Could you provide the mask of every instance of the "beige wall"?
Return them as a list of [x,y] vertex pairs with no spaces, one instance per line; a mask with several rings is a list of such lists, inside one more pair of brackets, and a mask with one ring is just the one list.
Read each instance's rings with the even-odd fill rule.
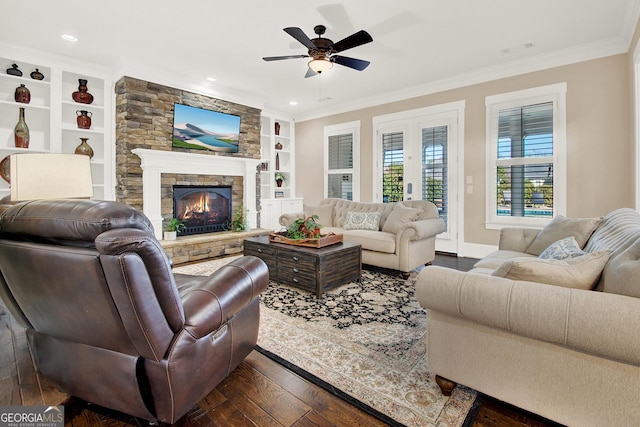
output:
[[598,216],[617,208],[634,206],[633,128],[631,107],[633,82],[628,55],[622,54],[437,93],[318,119],[296,123],[296,180],[297,196],[303,197],[306,203],[314,203],[323,198],[323,126],[359,120],[361,124],[361,201],[371,201],[373,189],[372,160],[373,129],[372,117],[460,100],[465,100],[464,176],[473,176],[474,194],[464,194],[464,242],[493,245],[497,244],[498,232],[485,229],[485,96],[563,82],[567,82],[567,153],[568,161],[567,216]]

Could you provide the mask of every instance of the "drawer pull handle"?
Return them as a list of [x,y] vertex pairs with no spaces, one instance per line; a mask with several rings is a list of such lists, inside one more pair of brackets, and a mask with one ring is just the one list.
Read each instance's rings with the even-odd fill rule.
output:
[[258,251],[260,253],[264,252],[263,251],[262,248],[258,248],[257,252]]
[[293,278],[293,282],[298,283],[299,282],[297,278]]
[[296,268],[294,268],[292,269],[294,273],[298,273],[300,271]]
[[299,261],[299,257],[295,256],[294,256],[291,258],[295,261]]

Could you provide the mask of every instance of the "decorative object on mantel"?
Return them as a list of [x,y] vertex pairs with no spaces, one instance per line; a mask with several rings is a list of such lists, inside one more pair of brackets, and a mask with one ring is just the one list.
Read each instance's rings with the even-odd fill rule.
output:
[[15,76],[19,76],[19,77],[23,75],[22,71],[18,69],[18,65],[14,63],[14,64],[10,65],[12,66],[6,70],[6,72],[7,74]]
[[22,148],[29,148],[29,140],[30,142],[29,129],[25,120],[25,108],[21,107],[19,109],[19,120],[14,129],[14,135],[15,147]]
[[91,121],[92,113],[92,112],[85,110],[78,110],[76,111],[77,117],[77,124],[78,128],[85,129],[90,129],[92,120]]
[[76,102],[86,104],[91,104],[94,99],[93,95],[88,92],[87,81],[86,79],[78,79],[79,82],[78,91],[72,93],[72,99]]
[[231,230],[237,232],[249,230],[249,226],[247,222],[246,214],[247,210],[241,205],[240,205],[235,215],[235,218],[230,222],[230,226]]
[[277,186],[277,187],[281,187],[285,179],[284,173],[276,172],[274,176]]
[[283,147],[283,145],[278,141],[275,145],[275,149],[277,150],[281,150]]
[[88,139],[89,138],[80,138],[81,142],[80,145],[77,146],[75,150],[75,154],[84,155],[89,156],[87,157],[91,158],[94,156],[94,152],[91,146],[87,143]]
[[164,234],[164,240],[176,240],[177,236],[177,232],[185,228],[184,223],[180,220],[176,218],[171,218],[168,222],[165,229]]
[[280,133],[280,124],[277,122],[275,122],[275,135],[279,135]]
[[43,80],[44,78],[44,77],[43,73],[40,72],[38,68],[35,69],[35,70],[30,73],[31,78],[35,80]]
[[5,156],[0,163],[0,177],[10,184],[10,155]]
[[280,162],[279,153],[276,153],[275,164],[275,169],[276,171],[280,169]]
[[15,101],[19,103],[23,103],[28,104],[30,103],[31,96],[30,91],[25,85],[26,84],[20,84],[20,86],[15,89],[14,98]]

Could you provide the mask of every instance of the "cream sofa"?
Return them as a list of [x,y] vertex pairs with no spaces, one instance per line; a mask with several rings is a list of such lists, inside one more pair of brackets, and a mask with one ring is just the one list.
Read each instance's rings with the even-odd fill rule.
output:
[[[304,212],[283,214],[280,218],[280,225],[287,227],[298,218],[317,214],[323,235],[331,232],[342,234],[345,241],[357,243],[362,246],[362,263],[400,271],[405,278],[417,267],[430,263],[435,257],[435,236],[445,230],[445,222],[438,217],[438,209],[433,203],[419,200],[389,203],[378,203],[356,202],[333,198],[329,198],[321,201],[318,205],[312,206],[304,205]],[[373,222],[365,220],[362,227],[358,221],[352,221],[353,218],[362,217],[369,214]],[[377,224],[375,222],[375,216],[379,216]]]
[[[545,231],[511,228],[502,230],[498,251],[477,263],[474,269],[467,273],[433,266],[421,271],[417,280],[416,297],[428,314],[428,369],[435,374],[445,394],[455,383],[448,384],[445,378],[566,425],[585,426],[640,426],[640,406],[637,400],[640,393],[640,215],[634,210],[624,208],[609,213],[588,238],[583,250],[591,255],[609,249],[604,270],[595,280],[596,290],[586,290],[491,275],[507,266],[543,263],[530,248]],[[589,266],[576,264],[578,270],[571,273],[580,276]],[[559,275],[549,276],[549,281],[567,280]],[[555,264],[570,265],[566,259]]]

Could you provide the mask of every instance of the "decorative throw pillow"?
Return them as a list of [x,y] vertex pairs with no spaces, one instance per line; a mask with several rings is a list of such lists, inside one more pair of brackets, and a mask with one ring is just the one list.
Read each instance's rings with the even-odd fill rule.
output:
[[421,209],[412,208],[406,207],[403,203],[398,203],[393,209],[386,220],[382,228],[382,231],[394,234],[396,234],[401,227],[406,224],[415,220],[422,211]]
[[557,260],[528,257],[515,258],[507,261],[494,271],[492,275],[517,280],[537,282],[577,289],[590,290],[594,288],[610,256],[611,251],[599,251],[575,258],[564,260]]
[[381,212],[358,212],[348,211],[345,218],[344,224],[343,226],[344,230],[366,230],[379,231],[379,224],[381,216]]
[[593,232],[602,221],[603,217],[595,218],[568,218],[558,215],[540,231],[534,240],[525,251],[526,253],[538,256],[549,246],[553,243],[557,241],[570,236],[574,236],[580,248],[582,249]]
[[331,227],[333,223],[332,219],[333,213],[333,205],[320,205],[316,206],[308,205],[304,205],[303,210],[305,217],[315,215],[319,216],[317,222],[323,227]]
[[542,252],[538,257],[542,259],[550,259],[561,260],[579,257],[588,254],[581,250],[574,236],[571,236],[560,240],[552,244]]

